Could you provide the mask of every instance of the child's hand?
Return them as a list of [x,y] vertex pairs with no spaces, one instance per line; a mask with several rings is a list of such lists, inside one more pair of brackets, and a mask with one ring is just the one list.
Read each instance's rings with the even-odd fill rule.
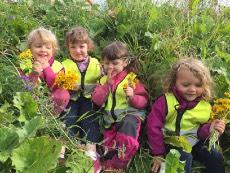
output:
[[37,60],[41,65],[43,69],[44,69],[50,66],[49,61],[48,59],[44,58],[40,58]]
[[225,129],[225,121],[224,120],[220,120],[216,119],[217,120],[214,120],[211,124],[209,131],[212,132],[214,130],[218,131],[220,135],[223,134],[223,133]]
[[42,73],[43,69],[41,65],[38,61],[35,61],[33,64],[32,69],[33,67],[33,72],[38,73],[40,75]]
[[131,98],[130,99],[134,96],[134,92],[133,88],[128,86],[128,87],[124,89],[125,92],[127,97]]
[[161,164],[163,161],[163,156],[158,156],[154,158],[153,164],[151,170],[152,173],[156,173],[160,170]]
[[113,69],[108,69],[107,73],[107,77],[108,77],[107,81],[111,86],[113,83],[113,78],[116,74],[113,73]]
[[78,91],[80,89],[80,85],[76,84],[73,86],[73,90],[76,91]]

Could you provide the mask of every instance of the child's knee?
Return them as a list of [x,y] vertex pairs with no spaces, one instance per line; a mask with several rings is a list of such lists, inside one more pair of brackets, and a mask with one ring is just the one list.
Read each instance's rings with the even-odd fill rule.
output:
[[68,103],[70,99],[70,95],[68,91],[69,90],[61,89],[57,89],[52,93],[52,97],[55,103],[64,103],[68,104]]

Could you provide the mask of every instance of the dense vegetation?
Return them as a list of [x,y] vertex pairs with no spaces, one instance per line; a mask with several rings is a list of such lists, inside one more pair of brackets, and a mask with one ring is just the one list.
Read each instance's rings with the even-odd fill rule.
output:
[[[17,68],[19,63],[18,58],[19,53],[25,49],[26,35],[34,28],[41,26],[51,29],[57,36],[62,50],[56,56],[60,61],[68,56],[64,44],[64,35],[69,28],[75,25],[81,25],[87,28],[97,47],[92,55],[100,59],[100,51],[105,45],[114,40],[120,40],[126,42],[132,52],[139,59],[139,75],[148,88],[151,101],[161,94],[161,83],[164,75],[171,64],[181,55],[196,56],[209,65],[215,84],[215,98],[222,97],[225,92],[230,90],[230,8],[216,6],[216,0],[210,0],[205,5],[202,0],[192,0],[188,3],[174,4],[167,3],[160,6],[153,4],[151,0],[108,0],[106,5],[103,9],[96,5],[91,6],[82,0],[57,0],[52,4],[46,0],[20,0],[16,3],[0,2],[0,67],[1,71],[0,84],[0,172],[6,173],[11,172],[35,173],[52,172],[88,172],[93,169],[89,165],[90,160],[84,154],[83,150],[78,147],[79,141],[68,138],[60,120],[53,118],[52,113],[52,106],[47,89],[43,86],[28,91],[28,84],[19,79]],[[128,168],[128,172],[149,172],[151,160],[145,141],[145,136],[141,136],[141,142],[143,146]],[[221,141],[222,150],[225,157],[226,171],[230,169],[230,135],[229,124],[227,129]],[[66,145],[68,149],[68,158],[65,167],[57,166],[57,160],[61,145]],[[193,172],[199,172],[200,168],[194,165]],[[174,165],[180,167],[179,163]]]

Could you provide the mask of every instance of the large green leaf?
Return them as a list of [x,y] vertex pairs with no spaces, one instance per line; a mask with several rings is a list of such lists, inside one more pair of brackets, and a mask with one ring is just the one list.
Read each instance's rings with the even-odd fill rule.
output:
[[11,151],[19,142],[19,137],[15,130],[5,127],[7,128],[0,128],[0,150],[1,152],[6,151]]
[[38,138],[32,138],[24,141],[24,143],[14,150],[12,156],[12,162],[18,172],[19,173],[45,173],[49,170],[50,170],[56,166],[57,159],[61,150],[61,144],[58,140],[51,139],[48,137],[40,137]]
[[38,107],[37,103],[35,101],[32,97],[30,93],[28,92],[17,92],[13,100],[15,108],[16,106],[20,111],[20,116],[19,120],[22,121],[29,120],[37,115]]
[[185,136],[166,136],[165,139],[165,143],[175,146],[180,147],[186,152],[191,152],[192,148],[192,146],[187,139],[187,137]]
[[30,137],[34,137],[35,133],[36,135],[37,130],[43,127],[44,127],[44,122],[42,117],[38,116],[34,118],[29,121],[26,121],[25,124],[21,130],[20,128],[17,132],[19,136],[20,140],[20,142],[24,140],[25,138]]

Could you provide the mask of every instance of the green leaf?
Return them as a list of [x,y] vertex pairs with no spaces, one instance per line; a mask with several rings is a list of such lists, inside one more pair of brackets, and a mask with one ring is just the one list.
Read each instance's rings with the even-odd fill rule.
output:
[[79,150],[74,150],[68,158],[67,163],[66,161],[66,166],[70,167],[72,171],[72,172],[81,173],[93,173],[93,163],[92,159],[87,156],[86,156],[84,151],[77,149]]
[[49,170],[50,170],[56,166],[57,159],[61,150],[61,144],[58,140],[51,139],[48,137],[40,137],[38,138],[32,138],[28,140],[24,141],[24,143],[14,150],[12,156],[12,164],[15,165],[16,170],[20,173],[45,173]]
[[36,135],[37,130],[43,127],[44,127],[44,122],[42,118],[42,117],[37,116],[37,117],[34,118],[29,121],[26,121],[25,124],[22,129],[17,130],[17,132],[19,136],[20,142],[24,140],[26,138],[30,137],[34,137],[35,133]]
[[230,54],[228,53],[226,53],[220,50],[218,46],[216,44],[215,49],[215,50],[217,54],[220,58],[222,58],[226,61],[230,61]]
[[12,128],[8,128],[4,127],[6,128],[0,128],[0,150],[1,152],[6,151],[12,152],[11,151],[16,145],[18,145],[19,141],[19,137],[15,130],[11,129]]
[[184,168],[185,162],[180,161],[180,154],[177,150],[173,149],[171,149],[169,153],[166,156],[166,168],[165,173],[178,173],[182,172],[180,173],[184,172]]
[[20,116],[19,121],[22,121],[29,120],[37,115],[38,107],[37,103],[34,100],[29,92],[17,92],[16,95],[13,100],[14,106],[18,108],[20,111]]
[[1,114],[0,119],[0,126],[1,126],[11,123],[15,120],[16,120],[16,117],[12,114],[15,113],[11,110],[10,109],[11,107],[9,103],[5,102],[0,108],[0,116]]
[[190,153],[192,149],[192,146],[187,139],[186,136],[166,136],[165,139],[165,143],[175,146],[180,147],[186,152]]
[[[0,162],[4,162],[9,158],[11,153],[9,152],[5,152],[7,151],[3,152],[0,152]],[[1,169],[0,168],[0,170],[1,170]]]

